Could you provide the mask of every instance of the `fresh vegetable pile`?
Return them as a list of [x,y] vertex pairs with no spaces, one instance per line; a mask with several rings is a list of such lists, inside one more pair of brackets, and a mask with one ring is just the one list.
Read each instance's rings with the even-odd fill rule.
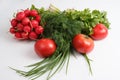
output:
[[104,11],[95,10],[91,11],[90,9],[84,9],[83,11],[79,11],[74,9],[69,9],[62,11],[61,11],[52,5],[50,5],[49,9],[40,8],[40,9],[35,7],[33,4],[32,7],[29,9],[27,9],[17,13],[13,19],[12,18],[11,23],[12,27],[10,28],[10,32],[15,35],[16,39],[30,40],[34,40],[36,41],[34,47],[34,49],[37,55],[44,58],[43,60],[34,64],[26,66],[29,67],[33,68],[31,70],[25,71],[15,69],[11,68],[14,70],[18,73],[26,77],[30,77],[33,80],[39,77],[48,72],[47,80],[49,80],[57,71],[61,70],[65,63],[66,65],[66,72],[68,67],[68,66],[71,53],[72,54],[74,54],[74,50],[84,56],[89,66],[89,69],[92,74],[92,71],[90,65],[90,60],[87,56],[87,54],[93,50],[94,46],[94,40],[99,40],[103,39],[107,36],[109,27],[109,22],[106,16],[106,12]]

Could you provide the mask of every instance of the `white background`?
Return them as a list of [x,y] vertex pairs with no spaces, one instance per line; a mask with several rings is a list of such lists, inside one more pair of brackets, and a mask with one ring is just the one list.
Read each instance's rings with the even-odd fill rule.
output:
[[[43,7],[48,8],[51,3],[62,10],[69,8],[74,8],[80,10],[82,10],[86,8],[90,8],[91,10],[95,9],[107,11],[108,15],[107,16],[111,24],[110,27],[112,28],[109,30],[109,34],[106,39],[99,41],[95,41],[95,47],[93,51],[88,55],[93,61],[91,62],[93,73],[92,77],[89,72],[87,63],[86,62],[82,56],[78,55],[77,58],[71,57],[69,67],[68,73],[66,76],[65,71],[65,69],[62,69],[62,71],[57,73],[54,77],[51,78],[51,80],[120,80],[120,45],[120,18],[120,11],[119,7],[120,5],[120,1],[118,0],[114,1],[116,0],[0,0],[0,80],[28,80],[28,78],[23,78],[25,77],[20,76],[10,69],[9,68],[8,66],[20,69],[24,69],[23,65],[24,66],[34,63],[41,60],[35,53],[34,50],[34,41],[21,41],[17,40],[8,32],[10,27],[10,23],[9,21],[12,17],[14,12],[16,12],[20,10],[20,9],[24,9],[28,8],[33,4],[37,7]],[[36,80],[45,80],[45,76],[39,78]]]

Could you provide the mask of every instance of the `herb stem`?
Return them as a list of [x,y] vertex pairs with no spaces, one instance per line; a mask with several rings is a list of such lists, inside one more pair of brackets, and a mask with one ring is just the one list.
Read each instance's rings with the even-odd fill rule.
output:
[[93,73],[92,72],[91,63],[90,65],[90,60],[86,54],[83,54],[83,55],[87,62],[89,67],[89,70],[92,76]]

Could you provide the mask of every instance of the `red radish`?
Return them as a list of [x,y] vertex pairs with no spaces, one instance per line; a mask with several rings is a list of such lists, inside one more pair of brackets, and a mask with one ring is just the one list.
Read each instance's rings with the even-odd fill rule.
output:
[[27,9],[25,10],[24,11],[24,12],[27,17],[30,16],[30,11],[31,10]]
[[16,19],[12,19],[11,21],[11,25],[14,27],[16,27],[18,22],[17,21]]
[[17,39],[21,39],[22,38],[21,33],[17,32],[16,31],[15,36]]
[[14,34],[15,33],[15,29],[14,28],[10,28],[10,33]]
[[23,27],[25,27],[20,23],[18,23],[17,26],[17,30],[19,31],[23,31]]
[[29,38],[29,34],[26,32],[22,32],[24,33],[21,33],[23,39],[28,39]]
[[30,32],[29,37],[31,40],[36,40],[38,36],[35,32],[31,31],[33,32]]
[[30,12],[30,16],[31,16],[35,17],[37,14],[38,16],[38,14],[37,10],[31,10]]
[[23,12],[18,12],[16,16],[16,18],[19,22],[20,21],[24,18],[25,18],[25,13]]
[[41,26],[37,26],[39,27],[35,28],[35,32],[38,34],[44,33],[43,32],[44,28]]
[[24,17],[26,18],[23,18],[22,23],[24,25],[28,25],[30,23],[30,19],[28,17]]
[[34,29],[35,28],[39,25],[39,22],[35,20],[31,20],[31,25]]
[[36,20],[39,22],[40,22],[41,18],[38,14],[37,16],[36,14],[35,19]]
[[[40,17],[37,11],[38,10],[32,10],[26,9],[22,11],[17,13],[15,17],[15,19],[14,17],[11,21],[11,26],[12,26],[9,30],[11,34],[14,34],[16,38],[26,39],[35,40],[42,34],[44,29],[43,30],[43,26],[42,28],[40,24],[39,24],[41,19],[41,15]],[[38,27],[40,28],[37,28]]]
[[31,30],[30,26],[24,26],[23,30],[25,31],[23,32],[30,32]]

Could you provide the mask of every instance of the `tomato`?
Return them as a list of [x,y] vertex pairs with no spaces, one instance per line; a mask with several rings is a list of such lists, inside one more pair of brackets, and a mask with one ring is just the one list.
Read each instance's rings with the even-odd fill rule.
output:
[[55,44],[54,40],[46,38],[42,38],[44,39],[41,39],[37,41],[36,42],[34,46],[35,52],[36,52],[38,56],[43,57],[45,58],[50,56],[53,55],[54,51],[55,53],[56,47],[56,42]]
[[72,46],[73,44],[74,49],[80,53],[84,54],[88,53],[92,51],[94,47],[94,41],[89,37],[83,34],[79,34],[75,35],[75,36],[72,41]]
[[108,34],[108,30],[106,26],[103,24],[97,24],[93,29],[93,34],[91,34],[91,37],[96,40],[100,40],[105,38]]

